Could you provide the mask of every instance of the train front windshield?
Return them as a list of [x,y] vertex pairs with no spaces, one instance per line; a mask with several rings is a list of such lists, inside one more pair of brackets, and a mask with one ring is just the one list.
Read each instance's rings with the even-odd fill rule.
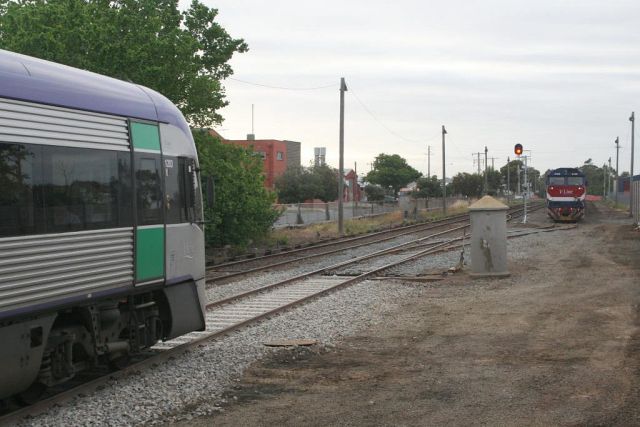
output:
[[584,185],[584,178],[582,177],[567,177],[567,183],[566,185],[576,186],[579,185]]

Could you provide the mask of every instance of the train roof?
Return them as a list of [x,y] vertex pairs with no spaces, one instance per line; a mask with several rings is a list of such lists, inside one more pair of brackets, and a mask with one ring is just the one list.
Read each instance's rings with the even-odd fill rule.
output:
[[181,113],[166,97],[149,88],[87,71],[15,53],[0,49],[0,97],[115,115],[154,121],[169,123],[181,128],[185,133],[189,133],[189,127]]
[[551,169],[547,171],[547,176],[574,176],[585,177],[584,173],[580,170],[576,168],[558,168],[556,169]]

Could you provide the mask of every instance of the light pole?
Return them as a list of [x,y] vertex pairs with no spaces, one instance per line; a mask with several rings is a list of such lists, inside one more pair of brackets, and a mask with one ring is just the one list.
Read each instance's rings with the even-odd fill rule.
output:
[[348,90],[344,78],[341,78],[340,85],[340,115],[339,138],[339,185],[338,221],[338,231],[341,237],[344,233],[344,218],[343,203],[344,181],[344,92]]
[[484,191],[485,195],[488,194],[488,182],[487,163],[487,157],[488,149],[486,145],[484,150],[485,156],[484,181]]
[[608,167],[607,172],[608,170],[607,179],[607,194],[609,198],[611,190],[612,173],[613,169],[612,166],[612,162],[611,157],[609,157],[608,162]]
[[607,186],[607,167],[606,162],[603,166],[603,199],[605,199],[606,201],[607,194],[606,190]]
[[633,184],[634,168],[634,143],[635,121],[635,116],[633,111],[629,119],[631,122],[631,154],[630,177],[630,216],[633,217],[634,215],[634,203],[633,196],[634,192],[632,182]]
[[619,174],[619,137],[616,137],[615,143],[616,145],[616,170],[615,189],[614,187],[615,195],[615,204],[617,207],[618,201],[618,190],[619,182],[618,184]]
[[446,183],[445,160],[446,159],[445,152],[445,136],[447,132],[444,125],[442,125],[442,160],[443,178],[442,182],[443,206],[443,215],[446,215],[447,211],[446,202]]
[[510,159],[508,156],[507,161],[507,201],[509,205],[510,203]]

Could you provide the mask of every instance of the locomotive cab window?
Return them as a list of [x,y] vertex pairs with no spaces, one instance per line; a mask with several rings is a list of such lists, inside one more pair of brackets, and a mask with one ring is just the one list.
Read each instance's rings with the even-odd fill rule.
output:
[[567,185],[573,185],[571,186],[579,185],[583,185],[583,178],[581,177],[567,177]]
[[549,177],[549,185],[564,185],[565,181],[564,177]]
[[136,155],[136,167],[135,171],[136,181],[136,197],[138,225],[144,225],[161,224],[163,221],[162,208],[163,205],[161,187],[160,164],[160,156],[146,153],[140,153]]

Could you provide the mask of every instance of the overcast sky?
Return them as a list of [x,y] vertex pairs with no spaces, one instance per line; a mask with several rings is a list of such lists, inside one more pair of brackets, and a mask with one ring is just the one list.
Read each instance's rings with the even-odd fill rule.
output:
[[[229,106],[222,111],[225,121],[217,130],[228,139],[244,139],[251,130],[251,104],[255,105],[255,134],[258,139],[288,139],[302,142],[302,165],[312,162],[314,147],[327,147],[327,163],[338,166],[339,78],[345,77],[349,91],[346,95],[345,167],[352,167],[357,161],[359,172],[367,172],[378,153],[399,154],[414,167],[427,174],[427,145],[431,145],[431,174],[442,174],[441,125],[447,126],[447,175],[475,171],[472,154],[488,148],[490,157],[495,157],[496,168],[505,164],[517,141],[531,151],[532,165],[541,171],[560,166],[579,166],[589,157],[600,167],[610,156],[615,167],[615,137],[620,136],[620,171],[630,170],[630,111],[640,110],[640,1],[551,0],[500,0],[466,1],[362,0],[310,2],[297,0],[203,0],[206,5],[219,9],[218,21],[233,37],[246,39],[250,52],[235,56],[231,62],[235,73],[233,78],[253,83],[290,88],[332,87],[314,90],[290,90],[266,88],[231,80],[224,81]],[[636,148],[635,174],[640,170]]]

